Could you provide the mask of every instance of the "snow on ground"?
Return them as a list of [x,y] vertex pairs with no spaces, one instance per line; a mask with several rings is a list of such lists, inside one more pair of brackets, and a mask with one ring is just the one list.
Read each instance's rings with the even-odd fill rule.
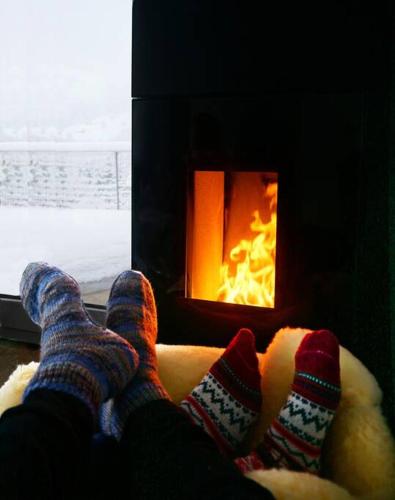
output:
[[66,271],[78,280],[84,292],[91,293],[108,289],[113,278],[124,269],[130,268],[131,258],[131,212],[126,210],[71,209],[16,207],[0,207],[0,293],[14,295],[18,295],[20,277],[26,265],[33,261],[45,261]]

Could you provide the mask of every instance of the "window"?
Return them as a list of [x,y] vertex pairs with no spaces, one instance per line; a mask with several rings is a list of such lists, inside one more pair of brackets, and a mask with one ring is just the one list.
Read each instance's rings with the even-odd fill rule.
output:
[[0,229],[2,242],[0,248],[0,294],[18,295],[20,275],[28,262],[42,260],[62,268],[80,282],[86,303],[104,304],[112,281],[119,272],[131,266],[130,170],[131,111],[130,96],[131,23],[132,2],[128,0],[70,0],[63,2],[48,0],[3,0],[0,21],[0,107],[2,114],[0,125]]

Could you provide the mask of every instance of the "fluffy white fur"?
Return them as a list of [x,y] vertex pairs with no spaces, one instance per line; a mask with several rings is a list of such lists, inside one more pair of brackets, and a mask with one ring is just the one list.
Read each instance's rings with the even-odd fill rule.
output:
[[0,415],[9,408],[20,404],[24,390],[37,369],[39,363],[33,362],[26,365],[19,365],[10,376],[0,389]]
[[[308,498],[316,500],[344,500],[355,498],[366,500],[395,500],[395,443],[380,410],[382,394],[374,377],[350,352],[341,347],[340,361],[341,365],[342,399],[326,441],[323,457],[325,479],[303,473],[280,470],[258,471],[250,474],[251,478],[270,489],[277,499],[302,500]],[[272,419],[276,416],[287,397],[294,373],[294,354],[307,330],[284,328],[278,332],[264,355],[259,355],[262,378],[263,403],[261,416],[250,437],[249,447],[259,442]],[[201,379],[224,349],[195,346],[177,346],[157,345],[160,377],[175,402],[179,403]],[[17,368],[0,390],[0,414],[6,409],[20,403],[23,391],[37,367],[37,362]]]
[[271,491],[277,500],[350,500],[354,498],[347,490],[335,484],[334,482],[311,475],[284,470],[271,469],[266,471],[254,471],[246,475]]

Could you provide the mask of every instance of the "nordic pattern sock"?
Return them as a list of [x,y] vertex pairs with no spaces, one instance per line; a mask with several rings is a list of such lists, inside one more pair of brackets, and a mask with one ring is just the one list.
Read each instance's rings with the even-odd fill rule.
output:
[[135,350],[123,339],[113,332],[93,323],[86,312],[81,297],[79,287],[75,280],[57,268],[51,267],[44,263],[33,263],[28,265],[23,274],[20,286],[20,294],[23,305],[30,318],[42,328],[40,364],[37,372],[25,390],[24,398],[37,389],[49,389],[69,394],[83,401],[95,416],[101,403],[119,393],[130,380],[136,371],[138,364],[138,356]]
[[[316,474],[320,471],[320,458],[323,441],[334,416],[340,397],[340,382],[339,349],[337,338],[329,331],[322,330],[307,334],[303,339],[295,356],[295,374],[291,392],[279,415],[272,423],[265,435],[263,442],[255,451],[265,467],[274,467],[306,471]],[[249,457],[245,457],[235,463],[245,472],[248,465]],[[249,464],[253,467],[259,466],[258,462],[252,460]]]
[[262,401],[260,385],[261,379],[255,347],[255,337],[249,329],[241,329],[231,342],[221,357],[214,364],[199,384],[181,403],[180,407],[187,413],[196,424],[204,429],[214,439],[222,453],[226,455],[232,455],[240,445],[250,427],[256,420],[259,414]]
[[100,421],[102,430],[105,434],[114,436],[118,440],[120,439],[128,417],[134,410],[147,403],[159,399],[170,399],[160,381],[157,372],[156,342],[157,334],[157,320],[155,300],[151,285],[142,273],[131,270],[119,274],[112,287],[107,305],[107,327],[115,331],[133,345],[139,356],[140,363],[136,376],[119,396],[102,406],[100,414]]

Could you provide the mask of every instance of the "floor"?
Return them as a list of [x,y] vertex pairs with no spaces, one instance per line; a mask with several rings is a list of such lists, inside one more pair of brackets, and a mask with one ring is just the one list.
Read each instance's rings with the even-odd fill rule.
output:
[[39,357],[39,347],[27,344],[0,339],[0,387],[6,381],[17,365],[29,363],[31,361],[38,361]]

